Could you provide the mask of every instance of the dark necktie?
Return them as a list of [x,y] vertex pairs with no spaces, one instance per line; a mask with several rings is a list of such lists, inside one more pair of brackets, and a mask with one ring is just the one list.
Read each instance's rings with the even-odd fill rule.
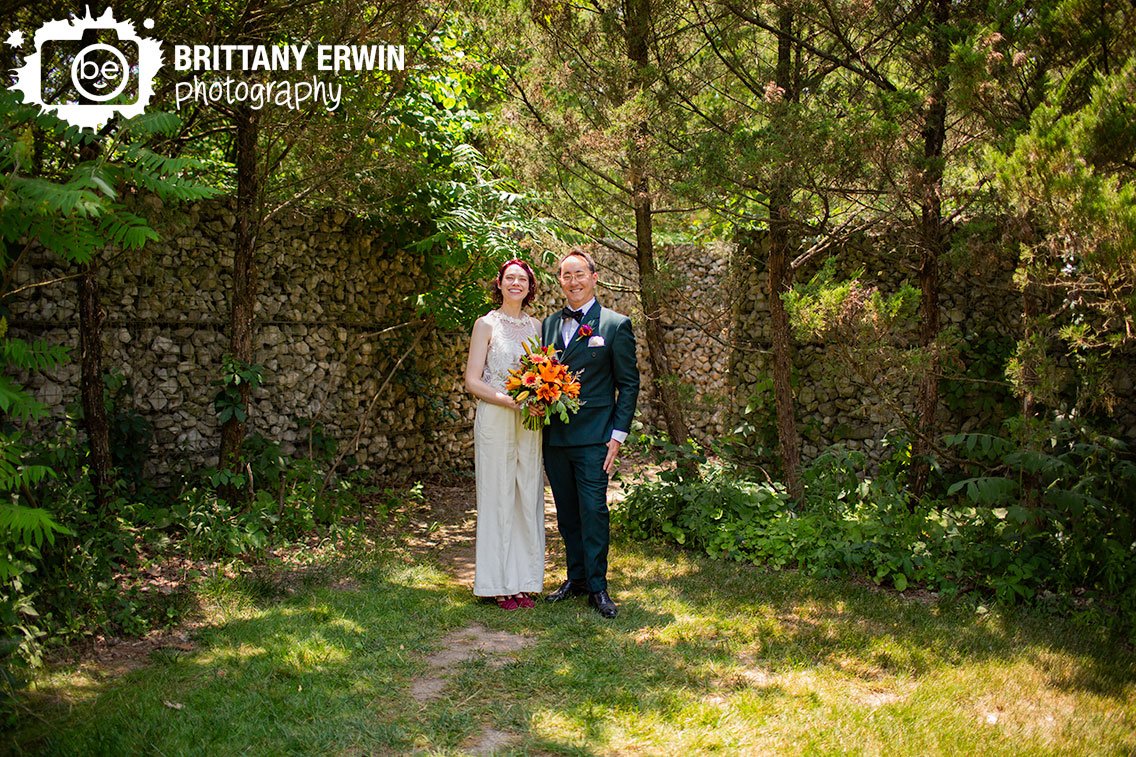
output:
[[562,311],[562,317],[565,319],[574,319],[579,323],[583,323],[584,314],[582,311],[574,310],[569,307],[565,307]]

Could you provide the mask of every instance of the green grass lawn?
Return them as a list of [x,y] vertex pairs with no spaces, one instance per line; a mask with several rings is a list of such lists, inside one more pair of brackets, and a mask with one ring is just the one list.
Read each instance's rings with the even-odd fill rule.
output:
[[470,753],[604,754],[641,753],[1131,754],[1136,751],[1136,656],[1066,621],[1029,614],[976,613],[971,607],[923,602],[844,581],[825,581],[715,561],[658,547],[618,543],[613,547],[612,590],[622,609],[616,621],[601,620],[580,600],[508,613],[478,602],[433,563],[399,553],[335,563],[282,592],[277,582],[252,578],[211,582],[202,589],[209,624],[195,633],[195,651],[158,650],[144,668],[105,681],[74,669],[58,669],[40,681],[10,745],[14,752],[83,755]]

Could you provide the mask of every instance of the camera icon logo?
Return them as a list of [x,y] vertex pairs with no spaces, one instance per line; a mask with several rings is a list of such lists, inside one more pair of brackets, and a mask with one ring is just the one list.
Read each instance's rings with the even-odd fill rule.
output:
[[[131,117],[142,113],[154,94],[154,79],[162,64],[161,43],[155,40],[138,36],[131,21],[117,21],[109,7],[99,18],[93,18],[88,7],[85,16],[46,22],[35,34],[35,52],[25,58],[25,65],[16,70],[17,80],[12,89],[23,93],[25,102],[36,104],[74,126],[98,130],[115,115]],[[143,25],[150,29],[154,22],[147,20]]]

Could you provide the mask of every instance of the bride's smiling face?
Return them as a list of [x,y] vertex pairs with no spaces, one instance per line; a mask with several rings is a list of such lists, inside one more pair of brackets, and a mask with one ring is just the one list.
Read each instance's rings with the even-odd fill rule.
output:
[[530,281],[527,273],[520,265],[509,265],[502,273],[498,285],[505,302],[523,303],[530,290]]

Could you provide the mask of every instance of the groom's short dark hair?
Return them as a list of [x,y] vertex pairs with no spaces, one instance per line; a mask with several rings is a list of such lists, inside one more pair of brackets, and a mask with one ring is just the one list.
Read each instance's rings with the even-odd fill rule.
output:
[[578,247],[575,247],[571,249],[560,258],[557,269],[558,272],[565,261],[572,257],[579,257],[585,261],[589,268],[590,272],[595,273],[597,269],[593,257],[583,249]]

